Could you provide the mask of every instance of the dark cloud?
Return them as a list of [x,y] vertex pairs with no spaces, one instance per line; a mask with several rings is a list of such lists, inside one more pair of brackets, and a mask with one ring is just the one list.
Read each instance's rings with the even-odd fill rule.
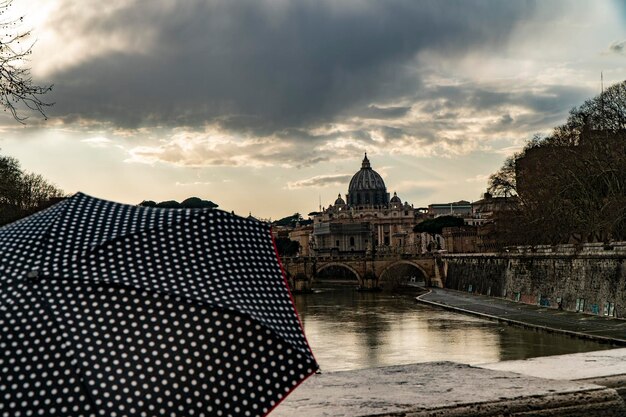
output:
[[373,105],[369,105],[366,110],[358,115],[363,118],[376,119],[390,119],[399,118],[405,116],[411,109],[411,107],[403,107],[399,106],[393,107],[381,107]]
[[555,85],[542,87],[537,85],[533,88],[516,85],[492,85],[488,88],[475,84],[466,83],[453,86],[435,86],[431,89],[422,91],[417,99],[425,102],[423,110],[436,114],[443,112],[453,112],[457,109],[469,108],[490,113],[504,106],[519,106],[534,112],[562,112],[570,106],[581,102],[594,93],[589,88]]
[[390,126],[381,126],[380,130],[384,137],[389,140],[393,140],[402,138],[406,136],[406,132],[401,128]]
[[[533,132],[558,125],[564,121],[570,108],[581,104],[584,100],[593,95],[594,91],[584,87],[558,85],[525,87],[524,86],[500,84],[487,87],[470,83],[464,83],[453,86],[434,86],[419,93],[415,105],[420,112],[432,115],[432,120],[421,124],[421,128],[437,130],[454,129],[459,127],[459,120],[464,113],[469,113],[475,116],[489,116],[505,113],[497,122],[484,127],[483,132],[494,133],[500,131],[508,131]],[[512,118],[510,112],[512,108],[522,109],[523,114]]]
[[624,41],[612,43],[609,47],[609,51],[618,54],[625,54],[626,52],[626,40],[624,40]]
[[[131,149],[131,160],[153,163],[158,161],[181,166],[278,166],[302,168],[325,162],[342,160],[369,150],[400,152],[420,156],[444,153],[467,152],[484,148],[490,140],[499,139],[519,140],[563,123],[570,108],[592,93],[579,87],[549,86],[532,90],[517,85],[513,90],[508,84],[492,85],[490,89],[476,84],[461,83],[453,87],[428,86],[420,93],[424,96],[414,97],[411,118],[397,119],[350,119],[337,128],[332,125],[317,129],[296,128],[266,129],[266,136],[254,136],[256,118],[221,117],[217,127],[206,129],[171,129],[169,135],[166,130],[160,135],[171,140],[147,141]],[[232,131],[245,132],[245,137],[239,138]],[[406,113],[404,109],[395,111]]]
[[[85,19],[68,0],[57,9],[58,30],[105,40],[121,37],[134,47],[126,51],[118,49],[85,60],[54,74],[51,80],[55,85],[53,114],[66,120],[91,119],[125,128],[143,126],[202,126],[208,123],[218,123],[227,129],[262,135],[334,121],[338,115],[355,114],[378,119],[400,117],[410,109],[392,104],[420,89],[423,84],[412,65],[418,53],[429,50],[461,55],[475,48],[495,48],[504,43],[515,24],[532,13],[534,2],[404,0],[376,1],[301,0],[292,2],[230,0],[226,1],[194,0],[174,3],[164,0],[130,1],[104,14],[95,13]],[[495,103],[502,97],[483,94],[475,105]]]
[[484,131],[491,132],[496,132],[508,129],[514,124],[514,118],[508,113],[503,115],[495,122],[485,128]]

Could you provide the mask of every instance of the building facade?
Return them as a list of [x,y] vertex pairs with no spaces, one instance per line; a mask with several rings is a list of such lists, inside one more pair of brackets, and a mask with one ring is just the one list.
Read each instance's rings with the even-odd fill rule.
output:
[[465,225],[461,227],[452,227],[444,228],[442,233],[446,243],[447,252],[454,253],[495,252],[501,249],[501,245],[498,242],[497,236],[507,232],[500,225],[501,221],[509,216],[519,208],[519,200],[517,196],[505,197],[494,197],[489,192],[485,192],[480,200],[471,203],[471,215],[463,217]]
[[311,213],[313,220],[313,231],[310,251],[318,255],[331,254],[371,254],[373,250],[377,252],[412,253],[420,253],[423,247],[421,235],[413,232],[413,228],[425,215],[408,202],[403,202],[395,192],[391,199],[383,179],[372,167],[366,153],[360,170],[354,174],[349,184],[345,200],[340,193],[334,203],[318,212]]
[[449,216],[454,216],[465,217],[471,215],[472,211],[472,204],[468,201],[463,200],[451,203],[430,204],[428,207],[428,212],[431,217],[436,217],[448,215]]

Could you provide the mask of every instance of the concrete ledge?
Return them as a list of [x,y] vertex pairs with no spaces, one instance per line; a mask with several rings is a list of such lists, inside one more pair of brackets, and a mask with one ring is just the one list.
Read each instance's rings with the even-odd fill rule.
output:
[[479,366],[487,369],[517,373],[522,375],[559,380],[573,380],[602,386],[614,389],[626,401],[626,348],[610,350],[534,358],[523,360],[509,361],[480,365]]
[[582,381],[556,381],[448,362],[437,362],[313,375],[271,413],[271,417],[315,417],[330,416],[377,417],[427,417],[513,416],[536,417],[557,416],[561,417],[586,416],[625,416],[626,412],[622,398],[612,389]]
[[478,365],[486,369],[518,373],[529,376],[558,380],[586,380],[594,378],[600,378],[626,375],[626,348],[552,356],[532,358],[523,360],[514,360]]
[[623,400],[626,404],[626,375],[616,375],[618,376],[613,376],[594,378],[586,379],[581,381],[614,389],[617,393]]

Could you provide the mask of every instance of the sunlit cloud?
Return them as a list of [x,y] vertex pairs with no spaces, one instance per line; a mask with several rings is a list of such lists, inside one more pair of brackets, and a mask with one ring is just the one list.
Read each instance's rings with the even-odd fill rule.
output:
[[305,179],[295,181],[287,183],[287,188],[292,189],[310,188],[314,188],[334,186],[344,186],[349,182],[352,177],[352,174],[337,174],[333,175],[321,175]]
[[88,144],[95,147],[102,148],[110,146],[113,142],[113,141],[105,137],[94,137],[90,138],[81,140],[81,142]]
[[207,186],[212,184],[212,182],[208,181],[195,181],[191,182],[177,182],[174,184],[178,187],[190,187],[203,186]]
[[476,176],[469,178],[468,177],[465,181],[469,183],[474,183],[476,182],[481,183],[487,183],[488,179],[489,179],[490,175],[476,175]]
[[[35,16],[29,19],[37,22],[37,48],[35,48],[33,58],[38,62],[34,73],[39,77],[48,77],[53,74],[98,58],[117,54],[134,55],[149,54],[155,42],[157,28],[148,24],[150,15],[136,16],[142,2],[138,0],[111,0],[104,2],[91,1],[86,8],[86,2],[78,2],[71,0],[56,0],[54,9],[42,5],[47,13],[46,18],[34,11]],[[167,14],[172,5],[161,2],[162,13]],[[50,53],[51,50],[57,49],[58,45],[63,45],[63,53]],[[144,13],[152,13],[157,9],[144,7]]]

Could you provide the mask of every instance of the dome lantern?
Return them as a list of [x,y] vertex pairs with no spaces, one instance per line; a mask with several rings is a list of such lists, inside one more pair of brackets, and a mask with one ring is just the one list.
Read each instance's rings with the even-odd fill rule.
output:
[[365,151],[365,155],[364,158],[362,162],[362,166],[361,169],[370,169],[371,167],[369,159],[367,158],[367,154]]

